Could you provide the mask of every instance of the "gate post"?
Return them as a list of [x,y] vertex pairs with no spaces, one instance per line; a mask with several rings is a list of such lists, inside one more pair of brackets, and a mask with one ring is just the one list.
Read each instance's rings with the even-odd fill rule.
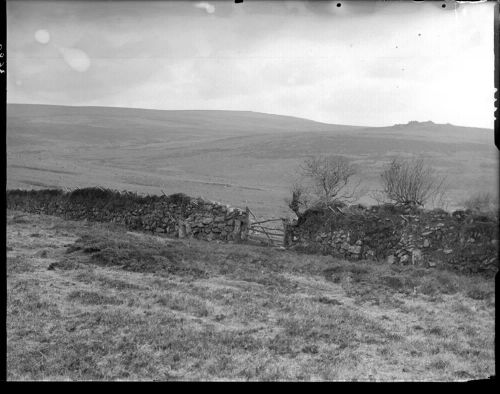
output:
[[292,226],[290,220],[291,219],[284,218],[283,221],[283,228],[284,232],[283,245],[285,247],[287,247],[291,245],[292,233]]
[[242,223],[241,228],[241,237],[240,235],[241,240],[247,240],[249,234],[249,230],[251,225],[250,220],[250,211],[248,207],[246,207],[245,212],[245,219]]

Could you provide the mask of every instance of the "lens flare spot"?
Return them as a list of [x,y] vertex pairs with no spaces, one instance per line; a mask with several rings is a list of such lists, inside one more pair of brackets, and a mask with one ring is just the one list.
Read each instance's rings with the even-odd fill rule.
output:
[[207,13],[212,14],[215,12],[215,6],[212,4],[205,2],[201,2],[196,4],[195,3],[195,7],[202,9],[204,9]]
[[34,37],[37,42],[41,44],[45,44],[49,43],[50,39],[50,34],[47,30],[43,29],[40,29],[35,32]]
[[90,66],[90,59],[88,55],[82,50],[75,48],[59,48],[60,51],[65,61],[70,67],[76,71],[80,72],[84,72],[88,70]]

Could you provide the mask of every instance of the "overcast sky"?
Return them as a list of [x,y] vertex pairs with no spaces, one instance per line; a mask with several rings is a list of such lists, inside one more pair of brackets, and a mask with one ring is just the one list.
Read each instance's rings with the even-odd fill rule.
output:
[[440,2],[413,3],[367,2],[323,2],[261,2],[246,0],[241,5],[233,2],[131,1],[16,1],[7,2],[8,102],[96,106],[112,106],[163,109],[197,109],[246,110],[295,116],[331,123],[377,126],[404,123],[413,120],[493,128],[494,94],[493,3],[449,5],[443,9]]

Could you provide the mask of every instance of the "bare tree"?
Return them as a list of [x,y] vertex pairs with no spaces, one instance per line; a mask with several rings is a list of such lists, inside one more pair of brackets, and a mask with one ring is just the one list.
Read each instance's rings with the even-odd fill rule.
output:
[[356,193],[359,184],[353,185],[352,178],[356,173],[356,168],[351,164],[347,158],[340,156],[326,156],[307,159],[300,165],[299,169],[302,176],[302,180],[294,184],[291,189],[292,194],[292,198],[287,201],[289,207],[293,211],[300,217],[302,211],[313,205],[323,207],[330,206],[341,203],[351,202],[357,199]]
[[445,183],[446,177],[440,177],[432,167],[426,165],[423,158],[408,160],[397,158],[392,160],[386,168],[381,174],[383,191],[389,200],[400,205],[410,205],[423,206],[428,202],[435,200],[444,200],[445,188]]

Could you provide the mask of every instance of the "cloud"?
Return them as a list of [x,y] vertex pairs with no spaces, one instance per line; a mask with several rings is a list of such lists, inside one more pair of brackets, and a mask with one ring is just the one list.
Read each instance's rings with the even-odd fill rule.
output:
[[[54,7],[49,9],[41,2],[7,2],[7,21],[9,58],[8,83],[8,102],[37,102],[50,104],[131,106],[161,109],[240,109],[297,116],[328,122],[374,125],[404,123],[412,118],[491,127],[493,120],[493,42],[492,38],[493,4],[462,5],[457,13],[443,12],[440,8],[421,4],[378,2],[342,2],[342,7],[336,7],[336,2],[250,2],[236,5],[232,2],[125,2],[118,5],[114,2],[54,2]],[[475,103],[472,111],[462,109],[461,102]]]
[[207,13],[211,14],[215,12],[215,6],[209,3],[205,2],[201,2],[196,4],[195,3],[195,7],[202,9],[204,9]]

